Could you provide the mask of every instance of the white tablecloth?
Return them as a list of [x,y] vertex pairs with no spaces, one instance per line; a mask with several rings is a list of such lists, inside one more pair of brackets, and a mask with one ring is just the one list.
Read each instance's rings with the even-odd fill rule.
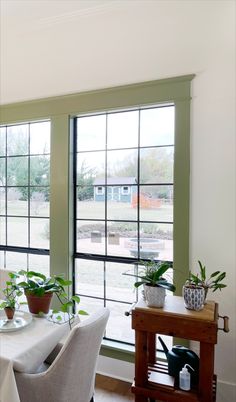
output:
[[50,322],[45,318],[32,317],[33,319],[29,326],[26,327],[14,332],[0,332],[0,402],[20,402],[14,375],[14,369],[21,372],[34,373],[40,365],[46,358],[56,345],[60,339],[68,333],[70,329],[68,323],[62,324],[57,324]]

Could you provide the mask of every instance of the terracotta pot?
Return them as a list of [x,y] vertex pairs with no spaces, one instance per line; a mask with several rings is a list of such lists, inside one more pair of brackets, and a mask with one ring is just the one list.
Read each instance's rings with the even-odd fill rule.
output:
[[164,306],[165,296],[166,296],[166,292],[165,288],[160,287],[156,286],[149,286],[145,284],[144,287],[144,298],[146,302],[147,306],[152,307],[156,307],[160,308]]
[[4,310],[6,315],[8,319],[8,320],[12,320],[14,316],[15,312],[15,308],[9,307],[5,307]]
[[53,294],[54,293],[46,293],[42,296],[38,296],[30,293],[29,292],[25,292],[26,297],[27,299],[29,310],[32,314],[37,314],[41,312],[45,314],[47,314],[49,311],[51,301]]

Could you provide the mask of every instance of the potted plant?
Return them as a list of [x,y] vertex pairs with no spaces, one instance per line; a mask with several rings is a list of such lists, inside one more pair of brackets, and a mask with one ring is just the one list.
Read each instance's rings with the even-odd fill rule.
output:
[[16,307],[18,304],[18,299],[22,294],[22,292],[19,287],[16,283],[16,278],[18,278],[18,274],[11,272],[7,275],[9,275],[9,279],[6,283],[6,287],[3,291],[4,296],[4,300],[0,305],[0,309],[4,309],[6,315],[8,320],[10,320],[14,318],[15,311]]
[[190,271],[189,279],[188,282],[192,284],[194,284],[198,286],[203,286],[205,290],[205,299],[206,297],[209,289],[210,289],[214,292],[219,289],[220,290],[226,287],[227,285],[223,283],[222,282],[226,276],[226,272],[217,271],[213,272],[207,279],[206,268],[206,266],[201,263],[201,261],[198,261],[199,267],[199,273],[195,274],[194,274]]
[[188,309],[198,311],[202,310],[204,306],[205,296],[205,291],[204,287],[191,282],[191,281],[187,280],[183,287],[183,295],[185,307]]
[[205,301],[207,296],[208,290],[212,289],[214,293],[218,288],[220,290],[228,285],[222,283],[222,282],[226,275],[226,272],[215,271],[207,278],[206,270],[206,266],[205,266],[198,260],[199,268],[199,273],[193,274],[190,270],[189,277],[186,282],[183,288],[183,295],[185,302],[185,306],[190,309],[201,310],[204,306]]
[[136,276],[140,279],[133,285],[137,288],[142,285],[144,286],[144,295],[146,302],[149,307],[163,307],[165,299],[166,293],[166,289],[174,292],[176,287],[165,278],[163,276],[166,272],[171,266],[171,264],[167,262],[163,262],[149,261],[147,262],[141,261],[141,263],[144,267],[142,274]]
[[[28,303],[29,311],[34,314],[42,314],[40,313],[48,314],[52,297],[54,293],[55,294],[60,303],[60,311],[68,314],[70,322],[71,316],[71,309],[75,303],[80,303],[80,299],[79,296],[75,295],[69,298],[65,288],[66,287],[71,285],[73,281],[66,280],[61,276],[55,276],[47,277],[41,273],[33,271],[28,271],[20,270],[17,275],[24,276],[24,281],[19,282],[18,285],[19,288],[24,290],[25,295]],[[78,314],[87,314],[84,310],[79,310]],[[52,314],[58,313],[58,310],[52,310]],[[57,321],[62,319],[60,315],[57,315]]]

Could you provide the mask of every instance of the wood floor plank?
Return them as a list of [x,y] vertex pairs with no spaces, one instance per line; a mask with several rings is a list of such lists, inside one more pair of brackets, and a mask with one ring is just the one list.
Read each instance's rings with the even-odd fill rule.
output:
[[125,402],[134,401],[134,397],[131,393],[131,385],[130,383],[115,379],[97,374],[96,376],[95,397],[95,402]]

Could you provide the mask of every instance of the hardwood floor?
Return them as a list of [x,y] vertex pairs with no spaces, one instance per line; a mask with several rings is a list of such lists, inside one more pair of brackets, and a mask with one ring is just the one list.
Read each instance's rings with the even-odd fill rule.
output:
[[97,374],[96,377],[96,382],[94,402],[123,402],[134,401],[134,397],[130,390],[131,384],[126,382],[115,379]]

